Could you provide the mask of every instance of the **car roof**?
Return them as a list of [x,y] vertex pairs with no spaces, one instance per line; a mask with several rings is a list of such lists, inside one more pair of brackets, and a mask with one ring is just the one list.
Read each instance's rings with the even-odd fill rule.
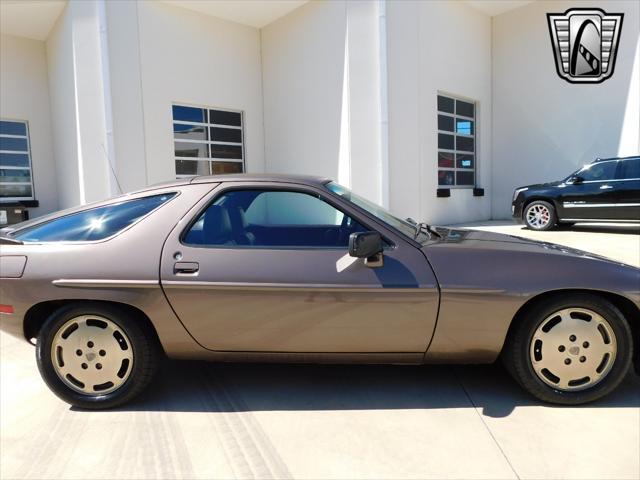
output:
[[242,174],[229,174],[205,176],[200,176],[192,177],[190,183],[195,184],[205,183],[232,182],[263,182],[292,183],[303,184],[316,186],[323,185],[332,180],[326,177],[306,175],[276,174],[261,173],[255,174],[244,173]]

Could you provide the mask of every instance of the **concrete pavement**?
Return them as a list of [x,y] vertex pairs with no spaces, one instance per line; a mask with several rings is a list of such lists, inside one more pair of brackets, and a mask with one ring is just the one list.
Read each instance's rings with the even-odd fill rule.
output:
[[[326,366],[223,364],[167,361],[150,389],[138,401],[112,412],[87,412],[70,408],[48,391],[36,370],[33,347],[0,333],[0,479],[26,478],[121,479],[146,478],[299,478],[320,479],[367,478],[506,478],[627,479],[640,478],[640,378],[631,374],[617,391],[602,401],[582,407],[560,407],[544,405],[522,392],[500,366]],[[590,232],[560,231],[544,235],[545,239],[584,249],[583,239],[591,250],[640,265],[628,248],[640,247],[640,235],[607,231],[607,241]],[[518,226],[491,223],[478,228],[510,231]],[[520,235],[531,235],[528,231],[515,230]]]

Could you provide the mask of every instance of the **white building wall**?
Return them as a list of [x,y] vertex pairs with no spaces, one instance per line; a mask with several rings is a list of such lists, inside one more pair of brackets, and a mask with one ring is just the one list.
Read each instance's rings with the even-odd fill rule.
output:
[[640,81],[638,74],[640,3],[627,1],[607,1],[598,6],[611,13],[624,12],[624,18],[614,75],[601,84],[572,85],[557,75],[548,31],[546,13],[562,13],[569,8],[594,6],[583,2],[546,1],[533,3],[495,17],[493,33],[494,157],[492,214],[494,218],[509,218],[513,189],[518,186],[562,179],[580,166],[598,157],[638,154],[640,147],[638,117],[640,110]]
[[[491,107],[491,18],[459,2],[434,1],[420,2],[398,0],[387,3],[387,19],[389,138],[389,158],[390,208],[397,214],[436,223],[457,223],[490,218],[490,209],[492,154],[491,135],[492,128]],[[472,188],[453,188],[449,198],[437,198],[437,95],[439,91],[476,101],[476,146],[477,156],[476,185],[485,189],[485,197],[474,197]]]
[[51,114],[54,136],[54,153],[60,209],[112,197],[110,178],[111,174],[107,156],[107,131],[105,121],[105,102],[102,71],[98,5],[96,1],[69,1],[47,40],[47,55],[49,86],[51,94]]
[[49,91],[47,79],[47,62],[44,42],[7,35],[0,35],[0,117],[10,119],[28,121],[30,140],[35,197],[40,203],[40,207],[30,209],[31,216],[38,216],[58,209],[58,194],[56,182],[51,180],[56,177],[53,159]]
[[[176,103],[240,110],[244,112],[246,171],[254,173],[264,171],[264,151],[261,78],[260,35],[257,29],[218,19],[159,2],[138,2],[137,9],[140,56],[140,72],[142,113],[135,113],[144,117],[144,127],[147,183],[151,184],[175,178],[175,169],[171,104]],[[138,96],[137,87],[128,86],[128,96],[137,104]],[[118,118],[128,115],[127,105],[114,115]],[[116,139],[116,143],[126,140],[124,136]],[[128,15],[123,6],[120,15]],[[123,159],[117,159],[121,167]],[[122,43],[120,50],[127,47]],[[125,29],[125,21],[120,24]]]
[[265,128],[265,149],[268,172],[322,175],[337,179],[345,47],[346,19],[346,7],[343,1],[327,2],[310,2],[261,29]]

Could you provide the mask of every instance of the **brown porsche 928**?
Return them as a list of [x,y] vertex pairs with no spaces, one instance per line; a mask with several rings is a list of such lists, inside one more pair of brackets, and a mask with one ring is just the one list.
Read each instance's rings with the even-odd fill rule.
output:
[[230,175],[188,178],[26,222],[0,231],[0,329],[35,343],[38,367],[47,385],[66,402],[85,408],[109,408],[129,401],[149,383],[161,356],[213,360],[391,363],[491,363],[500,356],[515,379],[534,396],[549,402],[576,404],[595,400],[615,389],[637,359],[640,327],[640,269],[604,258],[552,244],[481,231],[439,228],[398,218],[326,178],[261,175]]

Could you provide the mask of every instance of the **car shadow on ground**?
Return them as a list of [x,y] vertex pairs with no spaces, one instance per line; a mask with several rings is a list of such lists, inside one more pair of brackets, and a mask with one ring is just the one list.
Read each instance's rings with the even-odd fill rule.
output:
[[[491,417],[506,417],[517,407],[537,406],[544,405],[549,408],[585,408],[581,407],[565,407],[543,404],[523,391],[511,378],[501,365],[455,366],[434,365],[422,366],[364,365],[227,364],[187,361],[166,361],[151,386],[138,399],[120,408],[124,411],[232,412],[255,411],[354,410],[477,408],[484,414]],[[640,377],[631,373],[614,392],[602,400],[589,404],[587,408],[640,407]]]

